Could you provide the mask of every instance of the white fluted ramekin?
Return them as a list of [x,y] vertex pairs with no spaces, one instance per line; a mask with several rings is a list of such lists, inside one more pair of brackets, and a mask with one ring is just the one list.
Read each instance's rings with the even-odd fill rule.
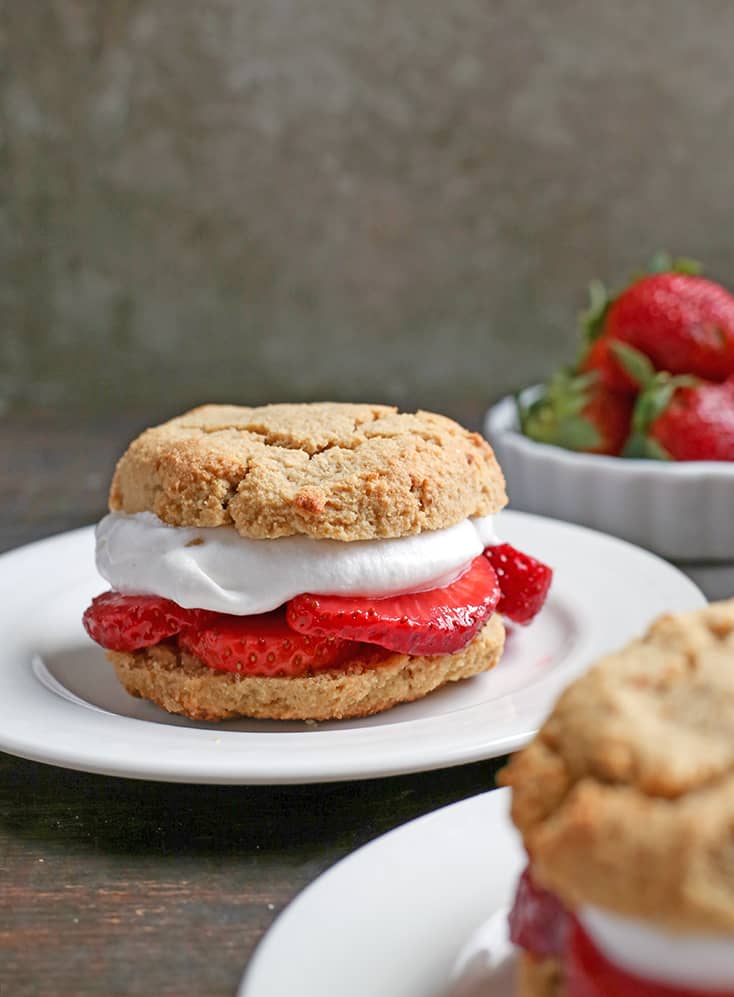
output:
[[[734,463],[714,462],[663,462],[651,460],[632,460],[577,453],[534,441],[520,434],[515,400],[508,396],[487,412],[484,429],[506,476],[510,507],[577,523],[626,539],[674,561],[719,562],[734,561]],[[531,398],[537,389],[527,389]]]

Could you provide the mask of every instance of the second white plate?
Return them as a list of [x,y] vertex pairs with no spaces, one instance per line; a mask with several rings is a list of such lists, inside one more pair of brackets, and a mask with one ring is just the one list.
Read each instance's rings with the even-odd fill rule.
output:
[[0,556],[0,749],[32,759],[86,771],[159,780],[212,783],[301,783],[385,776],[461,764],[504,754],[526,743],[542,721],[561,689],[602,653],[622,644],[662,612],[698,608],[705,600],[695,585],[664,561],[628,544],[573,525],[515,512],[502,512],[497,525],[502,538],[553,566],[556,575],[545,610],[529,628],[512,630],[501,664],[490,673],[446,687],[413,704],[406,704],[369,719],[318,724],[233,721],[217,725],[190,721],[131,697],[120,687],[102,651],[82,631],[80,616],[93,595],[106,588],[94,569],[92,528],[81,529]]
[[509,791],[500,790],[465,800],[408,823],[364,846],[318,878],[279,916],[259,946],[242,981],[239,997],[261,997],[345,995],[360,997],[513,997],[514,952],[507,938],[506,912],[525,861],[522,845],[508,817]]

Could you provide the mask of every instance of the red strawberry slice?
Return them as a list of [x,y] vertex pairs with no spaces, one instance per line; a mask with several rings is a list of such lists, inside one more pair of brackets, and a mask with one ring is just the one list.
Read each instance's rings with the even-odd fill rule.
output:
[[287,624],[283,608],[268,613],[241,617],[227,615],[214,616],[207,625],[182,632],[179,637],[179,645],[189,651],[211,668],[250,676],[298,676],[313,670],[320,670],[336,666],[364,651],[374,657],[374,650],[361,648],[358,644],[330,634],[326,636],[306,635],[294,632]]
[[633,974],[612,963],[595,945],[577,921],[572,919],[569,940],[563,961],[564,979],[564,993],[569,997],[734,997],[734,987],[713,989],[659,982]]
[[500,613],[518,624],[529,624],[540,610],[545,602],[553,574],[552,569],[536,559],[520,551],[508,544],[487,547],[483,553],[494,569],[498,580],[502,595],[497,608]]
[[495,573],[487,559],[480,555],[460,578],[446,587],[423,592],[381,598],[329,596],[305,594],[296,597],[287,604],[287,623],[299,633],[317,635],[336,634],[341,637],[379,645],[390,650],[415,655],[447,654],[460,650],[473,638],[498,604],[500,592]]
[[569,914],[558,897],[546,890],[535,882],[528,866],[519,879],[514,902],[508,918],[511,940],[518,946],[540,959],[561,956],[564,950],[570,922]]
[[169,600],[155,596],[139,595],[124,595],[115,591],[108,591],[94,598],[92,602],[83,615],[83,625],[92,639],[106,649],[129,652],[153,645],[176,634],[182,629],[195,623],[203,616],[211,615],[199,610],[186,610]]

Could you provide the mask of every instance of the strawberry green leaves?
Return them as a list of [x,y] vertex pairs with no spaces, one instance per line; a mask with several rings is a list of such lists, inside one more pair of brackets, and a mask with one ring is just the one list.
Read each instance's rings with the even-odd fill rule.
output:
[[579,314],[579,324],[582,334],[582,338],[586,346],[594,341],[602,333],[606,316],[613,299],[608,292],[606,287],[600,279],[593,279],[588,286],[589,302],[587,308]]
[[655,368],[647,356],[638,350],[622,342],[613,341],[610,346],[610,350],[626,372],[638,386],[643,387],[651,381],[655,374]]
[[664,371],[657,373],[649,357],[625,343],[615,342],[611,346],[612,352],[626,373],[639,385],[640,391],[633,410],[631,434],[622,452],[622,456],[634,459],[670,460],[671,457],[649,433],[650,427],[668,408],[678,388],[693,386],[698,383],[697,379],[686,375],[674,376]]
[[632,408],[632,397],[610,391],[600,383],[597,373],[578,374],[565,370],[556,373],[538,398],[527,407],[518,401],[519,415],[523,433],[536,441],[555,445],[572,450],[618,456],[629,432]]
[[697,260],[686,257],[675,257],[664,251],[657,251],[652,257],[645,272],[646,274],[675,273],[691,276],[697,276],[703,273],[703,265]]
[[601,432],[582,415],[589,402],[589,390],[596,380],[595,374],[574,375],[568,371],[558,371],[550,380],[540,397],[525,408],[519,396],[517,402],[521,428],[524,434],[538,442],[556,445],[568,449],[579,451],[592,450],[601,443]]

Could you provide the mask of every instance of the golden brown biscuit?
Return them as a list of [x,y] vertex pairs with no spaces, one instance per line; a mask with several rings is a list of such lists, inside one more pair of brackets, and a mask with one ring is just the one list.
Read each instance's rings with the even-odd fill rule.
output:
[[506,504],[503,475],[487,442],[449,419],[429,412],[399,413],[392,407],[361,404],[322,403],[269,405],[256,408],[207,404],[148,431],[133,442],[118,463],[110,491],[110,509],[127,513],[152,511],[168,524],[183,526],[233,525],[242,536],[267,539],[296,534],[349,541],[395,537],[451,526],[468,517],[494,514]]
[[565,692],[534,741],[505,768],[501,781],[513,788],[512,814],[531,857],[534,879],[560,897],[571,910],[587,904],[646,921],[665,930],[731,934],[734,926],[734,599],[693,613],[664,616],[654,623],[645,636],[604,659]]
[[562,978],[561,966],[558,960],[553,958],[537,960],[526,954],[521,954],[518,959],[517,976],[517,983],[518,997],[563,997]]
[[501,618],[494,614],[472,642],[455,654],[419,657],[391,653],[376,667],[358,659],[334,669],[303,677],[254,677],[216,671],[200,663],[197,658],[169,644],[162,644],[132,653],[107,652],[121,682],[132,695],[151,700],[170,712],[183,714],[193,719],[219,720],[242,716],[285,720],[300,719],[324,720],[368,716],[397,704],[418,699],[447,682],[460,680],[490,669],[500,659],[505,636]]

